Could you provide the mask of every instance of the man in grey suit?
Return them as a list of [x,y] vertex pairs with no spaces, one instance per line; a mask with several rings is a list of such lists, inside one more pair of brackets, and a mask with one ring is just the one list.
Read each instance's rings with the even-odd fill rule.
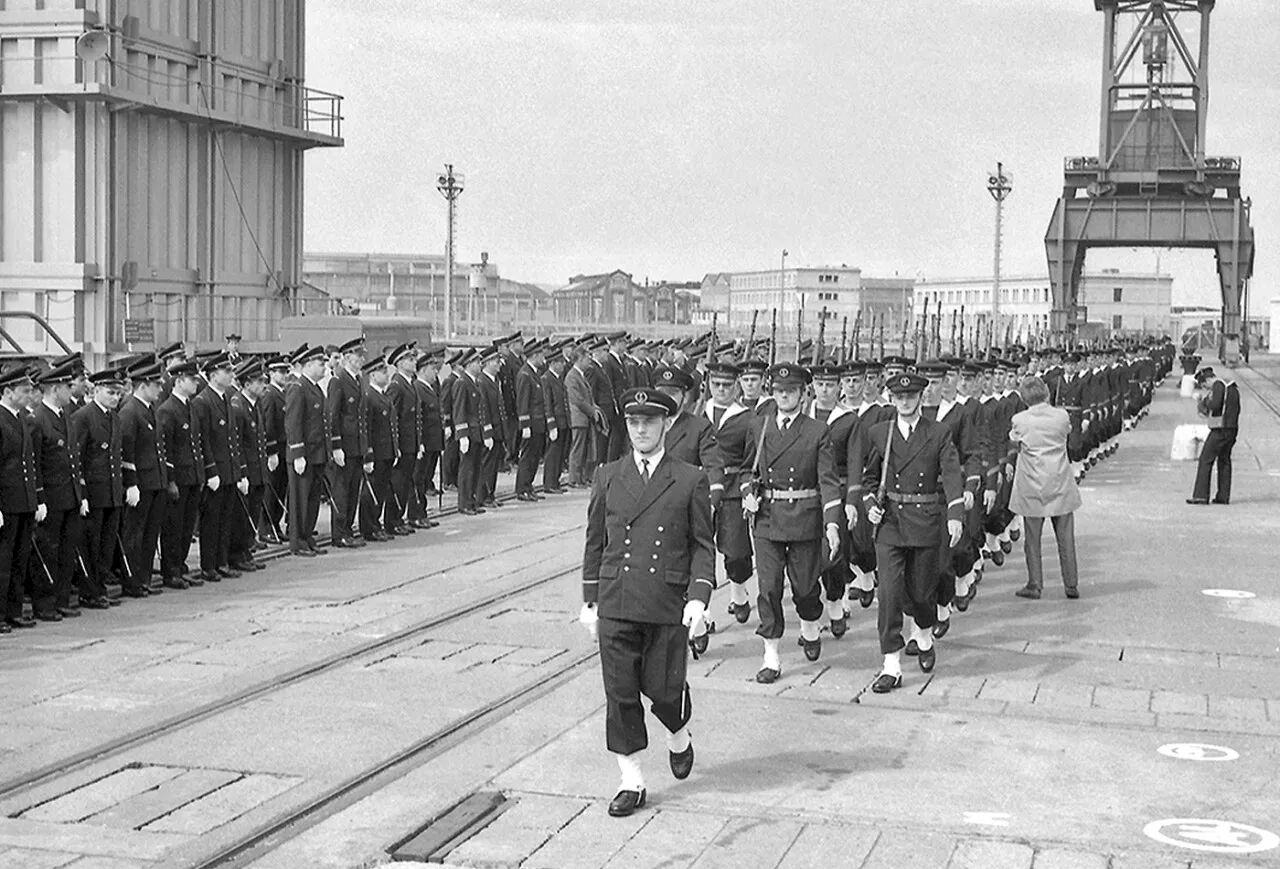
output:
[[587,352],[582,350],[565,376],[565,387],[569,407],[572,436],[570,447],[569,476],[568,487],[573,488],[584,488],[590,485],[598,459],[593,448],[594,431],[603,418],[603,414],[593,397],[592,386],[588,378],[588,368],[593,364]]

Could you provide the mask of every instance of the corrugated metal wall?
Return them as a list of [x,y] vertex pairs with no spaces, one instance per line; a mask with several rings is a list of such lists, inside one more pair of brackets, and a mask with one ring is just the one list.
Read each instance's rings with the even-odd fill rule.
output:
[[[301,284],[302,153],[306,147],[339,142],[307,140],[306,93],[301,87],[303,0],[5,0],[0,3],[0,306],[29,308],[50,317],[65,339],[83,342],[92,354],[124,349],[123,319],[154,319],[157,343],[179,339],[218,344],[227,331],[239,331],[249,344],[273,341],[286,304],[282,291]],[[74,57],[75,38],[96,21],[114,29],[112,62],[82,63]],[[123,282],[136,269],[137,284],[126,293]],[[34,338],[33,329],[9,329],[17,337]],[[108,98],[85,98],[100,85]]]

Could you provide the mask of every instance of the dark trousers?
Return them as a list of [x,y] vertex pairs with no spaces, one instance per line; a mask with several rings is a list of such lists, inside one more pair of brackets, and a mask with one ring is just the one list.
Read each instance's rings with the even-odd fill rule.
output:
[[417,459],[416,450],[408,454],[402,454],[392,467],[390,492],[391,496],[388,505],[388,510],[385,514],[387,522],[387,530],[404,526],[406,516],[412,516],[412,509],[415,496],[413,484],[413,476]]
[[441,457],[441,488],[452,486],[457,486],[460,454],[456,438],[449,438]]
[[517,468],[515,487],[516,493],[532,493],[536,471],[545,451],[546,437],[544,432],[532,431],[529,438],[522,440]]
[[1232,451],[1237,438],[1238,429],[1210,429],[1209,434],[1201,450],[1193,494],[1193,498],[1208,499],[1212,473],[1216,464],[1218,474],[1218,484],[1214,500],[1226,502],[1230,500],[1232,477]]
[[592,481],[596,464],[592,448],[596,431],[593,427],[582,427],[574,426],[572,430],[572,437],[569,456],[569,484],[587,484]]
[[277,532],[282,531],[285,525],[286,518],[285,514],[286,510],[285,502],[288,496],[288,467],[282,456],[275,471],[265,471],[264,500],[264,515],[267,521],[259,527],[260,536],[264,541],[275,542],[283,542],[276,539]]
[[426,449],[422,458],[417,461],[414,478],[415,488],[423,505],[427,503],[428,494],[437,490],[435,483],[436,469],[442,453],[437,450]]
[[484,449],[482,444],[477,440],[472,440],[468,452],[464,454],[459,451],[459,458],[457,474],[457,482],[458,504],[459,509],[475,509],[480,504],[479,491],[479,482],[481,459]]
[[166,577],[180,577],[193,540],[196,522],[200,504],[200,494],[202,487],[198,484],[178,487],[179,496],[177,501],[168,503],[164,513],[161,535],[161,563],[162,575]]
[[851,576],[847,555],[850,550],[850,541],[847,526],[842,523],[840,529],[840,544],[834,559],[830,555],[829,545],[824,540],[821,546],[821,582],[825,595],[827,601],[839,601],[844,599]]
[[776,541],[755,537],[759,589],[758,600],[760,623],[756,633],[766,639],[778,639],[784,634],[783,599],[784,576],[788,578],[796,611],[802,621],[816,621],[823,613],[822,590],[819,578],[822,564],[821,541],[815,540],[793,541]]
[[0,597],[5,603],[4,619],[17,619],[23,616],[23,604],[24,584],[27,565],[30,559],[34,525],[34,513],[10,513],[5,514],[4,524],[0,528]]
[[315,548],[314,534],[319,510],[322,483],[321,479],[325,470],[322,465],[309,462],[303,474],[297,474],[291,465],[288,471],[290,484],[289,499],[289,534],[291,550],[296,551],[306,548]]
[[125,588],[137,589],[149,586],[151,573],[168,498],[166,490],[142,490],[137,507],[126,507],[122,521],[121,536],[131,576],[125,579]]
[[518,461],[520,446],[520,431],[514,414],[508,414],[501,421],[501,432],[500,444],[495,443],[495,447],[502,449],[500,465]]
[[543,489],[559,489],[561,485],[561,477],[564,461],[566,442],[570,435],[569,429],[557,430],[556,440],[550,440],[549,434],[546,445],[543,473]]
[[598,621],[601,667],[606,698],[606,741],[609,751],[626,756],[645,749],[648,744],[641,695],[650,699],[652,712],[669,732],[677,732],[689,722],[691,715],[691,700],[686,678],[688,631],[683,625],[661,625],[618,620],[602,617]]
[[879,567],[878,624],[881,652],[885,654],[900,651],[905,645],[902,635],[904,614],[912,618],[921,629],[931,628],[936,622],[937,587],[939,578],[938,563],[940,551],[939,546],[917,547],[877,544],[877,555]]
[[878,563],[874,533],[876,528],[869,521],[865,506],[860,499],[856,504],[857,520],[855,526],[848,534],[849,549],[848,556],[849,563],[865,574],[871,573],[877,570]]
[[479,488],[479,498],[482,503],[496,500],[496,489],[497,477],[505,457],[504,446],[500,441],[495,440],[494,447],[482,450]]
[[91,598],[101,597],[105,595],[117,546],[121,507],[106,507],[102,508],[91,508],[84,522],[84,539],[87,552],[87,569],[92,575],[85,577],[85,585],[81,589],[81,596]]
[[391,477],[394,459],[374,460],[372,473],[366,475],[364,483],[361,488],[361,503],[359,521],[361,536],[367,540],[384,529],[390,499]]
[[234,483],[224,479],[217,491],[205,489],[199,524],[200,528],[199,537],[200,563],[201,569],[206,572],[229,566],[229,553],[235,515],[232,509],[240,509],[236,503],[239,493]]
[[252,552],[263,523],[263,511],[265,484],[255,485],[251,483],[248,494],[242,497],[236,492],[233,514],[234,518],[234,529],[229,548],[229,561],[233,565],[252,559]]
[[[1064,588],[1077,588],[1078,579],[1074,529],[1074,513],[1050,517],[1057,545],[1059,562],[1063,580]],[[1043,517],[1024,516],[1024,551],[1028,574],[1028,588],[1043,589],[1043,575],[1041,539],[1044,521]]]
[[326,470],[331,500],[331,539],[336,540],[346,540],[352,537],[360,491],[361,467],[361,458],[353,451],[344,456],[345,466],[339,466],[335,463],[330,463]]
[[725,497],[716,513],[716,543],[718,551],[723,555],[727,578],[732,582],[741,584],[747,582],[753,571],[753,559],[750,536],[750,527],[748,521],[742,514],[741,499]]
[[629,440],[624,420],[616,417],[609,420],[609,431],[602,449],[597,453],[598,463],[606,461],[611,462],[616,460],[622,456],[627,448]]
[[46,611],[56,608],[65,608],[69,606],[76,563],[76,556],[81,534],[79,517],[76,508],[64,510],[49,510],[44,522],[36,526],[36,542],[39,548],[38,556],[44,563],[52,577],[53,593],[53,603],[47,607],[33,596],[33,605],[37,611]]

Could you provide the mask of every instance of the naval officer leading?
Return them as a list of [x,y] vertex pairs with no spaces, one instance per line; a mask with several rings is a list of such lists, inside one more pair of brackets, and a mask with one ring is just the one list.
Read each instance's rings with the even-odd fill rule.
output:
[[624,391],[620,400],[632,449],[596,471],[589,504],[583,574],[582,622],[599,641],[606,700],[606,741],[621,770],[620,788],[608,807],[610,816],[627,816],[645,804],[646,790],[637,755],[648,746],[641,694],[650,698],[652,712],[666,729],[671,769],[677,779],[688,777],[693,765],[693,750],[687,726],[691,715],[690,691],[686,679],[687,641],[698,630],[714,587],[715,557],[708,479],[704,472],[665,453],[664,439],[678,410],[674,399],[657,391],[641,388]]

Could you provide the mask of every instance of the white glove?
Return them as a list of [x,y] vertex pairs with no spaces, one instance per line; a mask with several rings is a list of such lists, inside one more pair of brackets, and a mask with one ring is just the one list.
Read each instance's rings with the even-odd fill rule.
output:
[[1082,421],[1082,433],[1088,431],[1091,424],[1089,420],[1086,419]]
[[884,510],[877,506],[872,506],[867,509],[869,521],[874,525],[879,525],[884,517]]
[[127,487],[125,494],[125,500],[128,507],[136,507],[140,501],[140,491],[137,485]]
[[245,477],[238,480],[236,485],[241,495],[247,495],[249,488],[249,481]]
[[833,562],[839,549],[840,542],[838,525],[835,523],[828,523],[825,528],[827,541],[829,549],[829,557]]
[[209,477],[206,483],[207,487],[212,491],[216,492],[219,488],[221,483],[219,476],[215,475],[210,477]]
[[300,476],[306,472],[307,465],[307,461],[305,457],[298,457],[293,462],[293,467],[296,474]]
[[844,511],[848,527],[851,531],[856,527],[857,521],[857,513],[856,506],[851,504],[845,504]]
[[3,513],[0,513],[0,528],[2,528],[4,524],[4,518]]
[[[87,499],[82,499],[80,503],[80,517],[87,517],[89,510],[89,503]],[[2,516],[0,516],[0,524],[2,524]]]
[[948,520],[948,530],[950,537],[950,546],[955,547],[960,542],[963,532],[963,523],[959,520]]
[[494,447],[494,438],[484,438],[483,443],[485,449],[490,450]]
[[974,492],[967,490],[963,493],[964,509],[967,511],[972,510],[975,503]]
[[38,503],[35,513],[35,520],[38,524],[43,522],[47,516],[47,505],[43,503]]
[[372,474],[374,467],[374,462],[364,462],[363,469],[365,474]]
[[267,457],[267,465],[268,471],[274,473],[279,465],[279,456],[274,454]]
[[470,443],[470,438],[464,436],[458,440],[458,445],[460,453],[465,454],[469,453]]
[[417,458],[422,459],[425,454],[425,446],[419,445],[417,453]]
[[586,629],[594,642],[598,637],[598,616],[596,603],[583,603],[579,617],[579,621]]
[[453,435],[453,430],[452,426],[445,425],[443,429],[445,439],[450,439]]
[[336,465],[340,467],[345,467],[345,451],[340,448],[333,451],[333,459]]
[[983,496],[983,502],[984,510],[989,511],[993,508],[996,501],[996,491],[989,489],[984,491]]
[[744,513],[753,515],[758,512],[760,504],[759,498],[755,494],[747,493],[743,495],[742,501]]
[[531,429],[528,427],[526,427],[521,430],[521,435],[522,439],[527,440],[531,439]]
[[688,628],[690,636],[697,636],[702,633],[701,626],[705,615],[706,605],[698,600],[690,600],[685,605],[682,620],[683,625]]
[[548,437],[551,442],[556,442],[558,439],[558,430],[555,428],[551,428],[548,433]]

